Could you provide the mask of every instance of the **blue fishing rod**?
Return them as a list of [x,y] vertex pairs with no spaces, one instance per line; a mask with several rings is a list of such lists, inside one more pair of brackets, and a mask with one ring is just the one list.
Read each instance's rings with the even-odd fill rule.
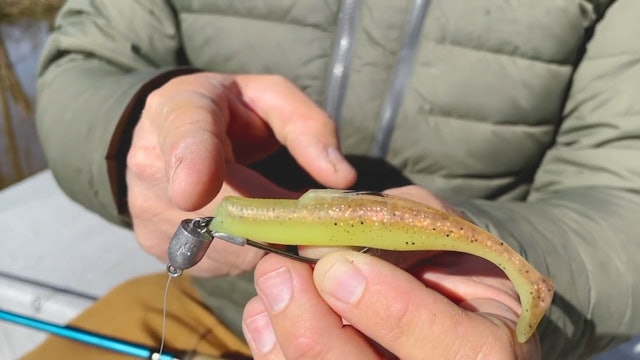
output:
[[140,358],[158,360],[179,360],[180,358],[174,355],[164,352],[161,354],[154,350],[142,345],[106,336],[71,326],[64,326],[49,322],[36,319],[0,309],[0,320],[5,320],[9,322],[24,326],[87,344],[124,354]]

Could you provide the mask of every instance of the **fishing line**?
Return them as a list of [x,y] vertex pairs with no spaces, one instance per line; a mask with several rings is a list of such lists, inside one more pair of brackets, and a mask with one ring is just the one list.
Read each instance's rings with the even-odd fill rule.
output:
[[168,275],[168,277],[165,288],[164,292],[163,301],[163,306],[162,325],[161,342],[159,352],[159,356],[161,356],[164,348],[165,339],[166,331],[166,320],[167,304],[168,292],[171,281],[173,277],[174,276]]
[[168,294],[169,289],[172,279],[181,275],[182,271],[176,268],[170,264],[168,264],[166,269],[168,274],[168,278],[165,287],[162,306],[163,310],[162,321],[161,342],[160,347],[158,353],[158,358],[161,358],[163,353],[166,335],[167,312]]

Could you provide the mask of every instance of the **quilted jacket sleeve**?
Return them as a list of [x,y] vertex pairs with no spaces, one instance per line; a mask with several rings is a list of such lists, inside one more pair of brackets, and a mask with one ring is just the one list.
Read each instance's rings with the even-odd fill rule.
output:
[[[44,50],[40,64],[38,86],[37,126],[49,165],[59,183],[67,194],[80,203],[114,222],[124,223],[118,213],[114,194],[122,184],[113,175],[116,167],[121,167],[127,152],[118,148],[122,142],[119,135],[129,125],[123,114],[130,113],[136,105],[132,99],[172,74],[179,65],[179,36],[172,10],[162,0],[116,2],[102,1],[71,0],[67,2],[58,17],[55,28]],[[125,19],[137,19],[132,22]]]
[[564,120],[558,132],[555,144],[547,153],[536,175],[531,193],[526,202],[453,201],[476,222],[496,234],[521,252],[538,268],[555,280],[557,291],[551,311],[539,328],[546,358],[574,358],[582,352],[594,351],[612,342],[621,340],[640,332],[640,214],[640,44],[637,40],[640,24],[636,16],[640,11],[640,2],[633,0],[618,0],[610,8],[598,25],[574,77],[564,112]]

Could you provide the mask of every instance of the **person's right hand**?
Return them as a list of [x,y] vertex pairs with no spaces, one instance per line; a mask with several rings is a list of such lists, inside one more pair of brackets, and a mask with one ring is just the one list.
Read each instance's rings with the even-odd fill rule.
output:
[[[250,170],[233,164],[247,164],[263,157],[275,150],[280,144],[285,145],[298,163],[315,179],[328,187],[345,188],[355,182],[355,172],[340,153],[334,124],[323,111],[290,82],[278,76],[264,75],[248,75],[232,76],[209,73],[199,73],[175,78],[149,95],[140,119],[136,126],[127,159],[128,204],[136,236],[143,249],[165,262],[168,243],[181,219],[199,216],[210,216],[213,209],[223,195],[236,194],[255,197],[294,197],[298,195],[280,188]],[[213,276],[232,274],[252,269],[263,255],[261,251],[239,247],[216,240],[212,245],[204,259],[193,270],[196,275]]]

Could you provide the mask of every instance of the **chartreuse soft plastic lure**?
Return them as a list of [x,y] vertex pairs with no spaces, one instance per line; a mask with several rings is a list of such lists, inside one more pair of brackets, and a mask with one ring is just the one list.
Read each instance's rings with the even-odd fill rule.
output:
[[418,202],[398,197],[373,193],[348,192],[336,190],[310,190],[297,200],[269,199],[254,199],[238,197],[226,197],[217,208],[210,226],[210,230],[268,243],[288,245],[333,246],[357,246],[400,251],[423,250],[446,250],[468,253],[487,259],[502,269],[514,285],[519,295],[522,309],[517,325],[517,340],[523,343],[533,334],[537,325],[550,305],[554,289],[552,281],[538,272],[521,256],[506,244],[486,231],[465,220]]

